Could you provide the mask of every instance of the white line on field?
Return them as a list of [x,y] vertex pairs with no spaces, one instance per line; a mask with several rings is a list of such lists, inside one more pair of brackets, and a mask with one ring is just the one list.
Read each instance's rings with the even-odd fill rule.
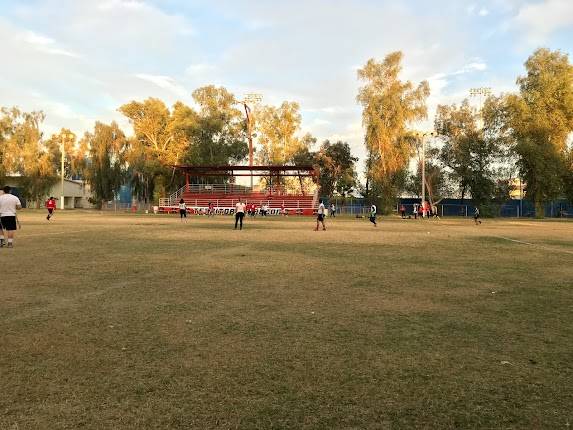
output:
[[528,242],[510,238],[505,237],[501,236],[495,236],[495,237],[509,241],[521,244],[528,245],[547,250],[556,252],[560,252],[564,253],[571,254],[573,255],[573,251],[558,249],[548,247],[541,245]]

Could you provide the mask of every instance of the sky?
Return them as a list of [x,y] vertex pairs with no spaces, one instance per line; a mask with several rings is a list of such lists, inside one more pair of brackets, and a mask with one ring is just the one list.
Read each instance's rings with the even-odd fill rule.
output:
[[247,93],[261,93],[264,103],[277,105],[286,100],[299,102],[301,108],[303,132],[310,132],[321,141],[326,139],[348,141],[358,157],[365,156],[360,106],[355,102],[358,89],[357,70],[371,58],[382,60],[386,54],[399,49],[404,53],[403,78],[414,81],[428,80],[431,87],[428,121],[414,126],[428,130],[437,104],[458,103],[469,96],[469,88],[491,87],[494,93],[514,91],[516,77],[524,73],[523,63],[536,48],[547,47],[573,54],[573,0],[202,0],[0,0],[0,106],[17,106],[27,111],[40,110],[45,111],[44,133],[51,134],[66,126],[79,135],[93,128],[95,121],[116,121],[129,132],[131,127],[116,109],[128,101],[156,97],[171,105],[178,100],[192,104],[191,91],[205,84],[223,85],[241,99]]

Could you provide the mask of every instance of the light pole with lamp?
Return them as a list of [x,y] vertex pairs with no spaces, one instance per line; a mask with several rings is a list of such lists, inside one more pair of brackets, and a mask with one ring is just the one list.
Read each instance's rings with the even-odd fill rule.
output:
[[426,162],[425,157],[425,138],[429,136],[433,137],[437,134],[433,131],[431,132],[417,132],[415,135],[421,140],[422,152],[422,164],[421,168],[422,178],[422,201],[421,201],[423,209],[423,213],[425,214],[424,204],[425,200],[425,166]]
[[76,137],[71,133],[64,132],[60,134],[60,140],[61,162],[61,210],[65,210],[65,197],[64,184],[65,162],[65,141],[69,139],[71,141]]
[[[245,98],[240,102],[244,107],[246,117],[247,131],[247,135],[249,143],[249,167],[253,167],[253,142],[252,140],[253,136],[252,129],[253,123],[253,119],[251,115],[251,108],[249,104],[253,105],[259,103],[262,99],[262,95],[254,93],[245,94]],[[253,188],[253,181],[252,170],[251,173],[251,191]]]
[[471,88],[469,91],[470,97],[478,97],[479,106],[478,115],[479,113],[480,128],[483,128],[482,110],[483,104],[484,99],[487,99],[492,93],[492,89],[489,87],[480,87],[476,88]]

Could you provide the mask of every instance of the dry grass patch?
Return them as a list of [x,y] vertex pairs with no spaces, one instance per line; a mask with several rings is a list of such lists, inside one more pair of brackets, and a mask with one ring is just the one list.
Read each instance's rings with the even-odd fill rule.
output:
[[47,224],[41,212],[22,213],[23,226],[13,250],[0,250],[4,269],[0,289],[0,428],[119,428],[221,428],[395,429],[400,428],[564,428],[572,422],[573,380],[570,341],[573,337],[573,257],[556,250],[514,243],[500,236],[567,250],[573,241],[572,223],[489,220],[477,228],[471,220],[448,219],[436,222],[384,218],[376,230],[365,220],[339,218],[328,222],[328,232],[313,232],[314,220],[296,218],[247,220],[244,231],[234,231],[231,218],[191,218],[186,226],[172,216],[112,215],[87,212],[58,213],[54,223]]

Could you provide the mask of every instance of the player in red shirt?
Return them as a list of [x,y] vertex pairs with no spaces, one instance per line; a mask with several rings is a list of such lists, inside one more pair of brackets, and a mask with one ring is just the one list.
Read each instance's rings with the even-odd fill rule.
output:
[[55,197],[51,197],[46,201],[45,205],[48,211],[47,219],[49,222],[52,216],[56,208],[56,202],[54,198]]

